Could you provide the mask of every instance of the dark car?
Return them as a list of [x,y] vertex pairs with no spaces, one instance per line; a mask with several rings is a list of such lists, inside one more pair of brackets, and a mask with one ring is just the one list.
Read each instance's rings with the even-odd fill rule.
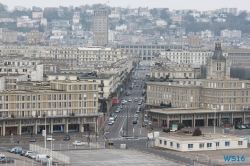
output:
[[14,163],[14,160],[12,158],[6,157],[2,159],[1,158],[0,163]]
[[137,118],[134,118],[133,120],[133,124],[137,124]]
[[36,138],[34,137],[30,137],[30,142],[36,142]]
[[250,130],[250,125],[248,124],[244,124],[248,130],[249,128]]
[[69,135],[65,135],[63,139],[63,140],[67,141],[70,140],[70,136]]
[[235,125],[235,129],[237,129],[242,130],[242,129],[241,125]]

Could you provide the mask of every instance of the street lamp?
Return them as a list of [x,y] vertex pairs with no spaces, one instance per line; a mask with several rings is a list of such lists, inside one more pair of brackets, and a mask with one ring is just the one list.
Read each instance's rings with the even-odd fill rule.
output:
[[214,135],[216,133],[215,126],[216,128],[215,124],[216,116],[217,107],[216,109],[213,110],[215,110],[214,115]]
[[44,132],[45,130],[44,134],[44,138],[45,150],[46,148],[46,111],[44,111],[45,121],[45,128]]

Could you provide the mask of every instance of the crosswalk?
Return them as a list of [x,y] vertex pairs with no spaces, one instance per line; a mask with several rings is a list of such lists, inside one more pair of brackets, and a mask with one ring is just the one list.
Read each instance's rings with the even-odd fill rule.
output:
[[126,108],[132,109],[136,108],[136,110],[139,106],[142,107],[142,105],[132,105],[134,106],[128,105],[123,105],[123,109]]

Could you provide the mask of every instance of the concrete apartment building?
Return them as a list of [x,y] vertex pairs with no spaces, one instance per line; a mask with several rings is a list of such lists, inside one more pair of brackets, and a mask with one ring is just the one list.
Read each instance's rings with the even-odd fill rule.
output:
[[99,91],[98,94],[98,111],[101,112],[108,113],[109,115],[109,111],[112,106],[113,102],[112,103],[113,99],[114,98],[120,95],[119,91],[124,88],[124,84],[127,77],[129,73],[131,73],[133,67],[132,62],[133,61],[127,61],[123,60],[111,65],[112,66],[105,66],[98,68],[93,69],[95,70],[85,70],[81,69],[75,70],[77,69],[67,70],[61,70],[60,73],[56,73],[50,74],[47,75],[47,81],[56,80],[65,80],[67,79],[76,81],[77,80],[81,80],[93,82],[97,82]]
[[200,51],[201,47],[201,39],[199,35],[189,35],[188,38],[188,43],[190,52],[191,51]]
[[26,44],[31,45],[35,45],[40,43],[40,40],[41,36],[40,32],[36,30],[32,30],[32,31],[26,33],[25,37],[26,43]]
[[15,43],[17,43],[17,32],[15,31],[10,30],[3,28],[2,31],[2,43],[10,44]]
[[150,61],[154,59],[159,54],[168,50],[181,50],[184,48],[180,45],[161,45],[153,44],[149,45],[131,44],[120,44],[116,46],[123,52],[127,52],[125,53],[128,54],[132,53],[139,54],[141,60],[146,61]]
[[[192,51],[194,52],[186,51],[163,51],[165,52],[161,52],[159,57],[163,59],[168,59],[172,61],[173,62],[190,64],[205,65],[207,62],[207,58],[211,57],[213,54],[213,52],[208,51],[202,52],[196,51],[198,52]],[[225,52],[222,53],[224,54],[222,55],[227,56],[227,53]]]
[[0,74],[22,74],[26,75],[28,81],[43,81],[43,64],[40,63],[40,61],[34,60],[26,60],[18,58],[14,58],[16,59],[12,59],[4,60],[4,63],[0,65]]
[[154,78],[158,79],[163,78],[163,79],[167,77],[170,79],[185,79],[185,78],[189,79],[200,78],[200,68],[194,68],[192,65],[188,64],[179,64],[175,62],[172,62],[165,65],[155,66],[152,67],[150,73],[150,78]]
[[17,82],[22,81],[26,81],[28,80],[26,75],[24,74],[11,74],[7,73],[9,74],[0,74],[0,89],[1,91],[8,90],[12,90],[19,89],[18,84],[17,86]]
[[108,48],[100,47],[60,47],[61,46],[56,47],[34,46],[0,46],[0,55],[4,56],[7,55],[24,55],[24,57],[35,58],[56,59],[62,59],[69,60],[73,59],[77,60],[77,65],[81,65],[85,62],[94,61],[102,61],[115,62],[119,59],[126,59],[127,57],[128,56],[119,49]]
[[93,45],[98,46],[106,46],[108,43],[108,21],[109,9],[107,8],[99,8],[94,10],[93,19],[94,17],[93,24]]
[[13,134],[32,133],[34,134],[41,133],[45,125],[45,115],[46,117],[46,130],[48,133],[59,132],[63,132],[67,133],[73,131],[77,131],[81,132],[90,130],[97,131],[97,119],[99,115],[97,110],[98,106],[98,100],[97,96],[98,92],[98,82],[64,80],[65,81],[53,81],[45,83],[36,83],[28,82],[19,84],[26,84],[26,86],[31,88],[24,90],[5,91],[0,92],[0,118],[2,122],[0,125],[1,136]]
[[214,123],[218,126],[222,124],[244,124],[250,122],[250,111],[249,98],[250,82],[247,80],[242,80],[230,78],[230,61],[227,57],[223,56],[220,43],[216,43],[215,50],[213,56],[208,59],[207,68],[206,79],[176,79],[172,82],[147,82],[147,102],[148,108],[159,108],[160,103],[171,104],[172,108],[149,109],[148,115],[155,124],[159,126],[165,125],[169,127],[172,123],[181,122],[188,126],[212,126]]

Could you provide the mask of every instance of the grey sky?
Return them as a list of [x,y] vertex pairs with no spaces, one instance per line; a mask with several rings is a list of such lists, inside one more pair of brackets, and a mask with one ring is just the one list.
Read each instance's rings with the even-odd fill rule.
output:
[[169,10],[176,9],[190,9],[207,10],[211,10],[221,8],[238,8],[242,10],[249,10],[250,8],[250,0],[1,0],[1,2],[9,7],[9,9],[13,9],[14,6],[22,6],[29,7],[29,8],[33,6],[44,7],[58,7],[59,5],[64,6],[78,6],[87,4],[92,5],[90,4],[101,3],[106,3],[109,1],[108,5],[114,7],[120,6],[123,7],[127,7],[129,4],[131,8],[140,7],[147,7],[151,8],[156,7],[165,7],[171,9]]

